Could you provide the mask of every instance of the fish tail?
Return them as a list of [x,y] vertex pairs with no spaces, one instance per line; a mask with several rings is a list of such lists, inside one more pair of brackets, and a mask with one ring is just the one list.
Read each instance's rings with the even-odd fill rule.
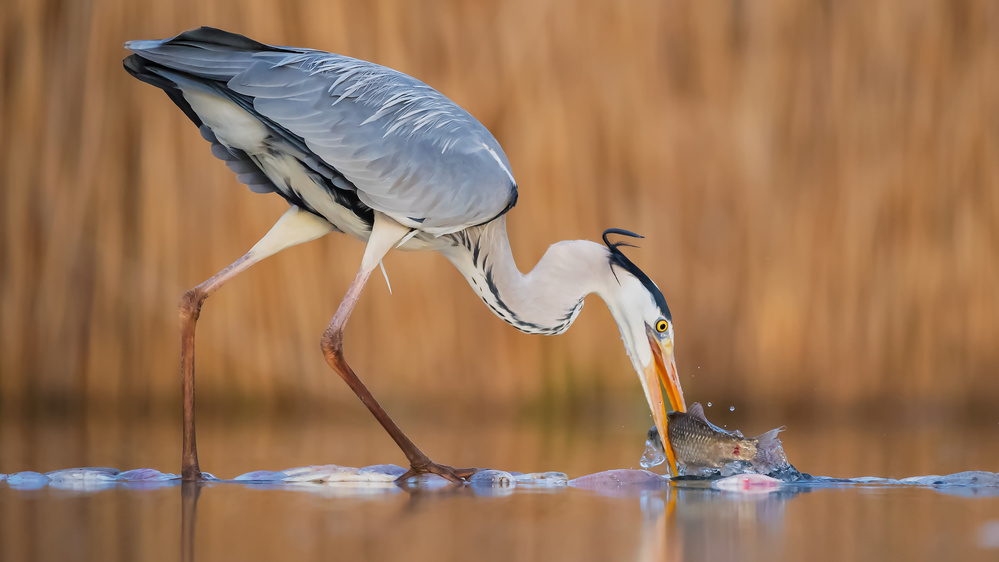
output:
[[755,438],[758,442],[755,462],[758,466],[779,467],[787,464],[787,459],[780,440],[778,434],[787,427],[781,426],[765,433]]

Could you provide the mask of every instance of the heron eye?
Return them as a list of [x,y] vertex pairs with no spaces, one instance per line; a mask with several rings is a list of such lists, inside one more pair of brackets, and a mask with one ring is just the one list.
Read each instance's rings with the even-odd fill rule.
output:
[[656,327],[657,331],[660,332],[666,332],[668,328],[668,322],[662,319],[657,322]]

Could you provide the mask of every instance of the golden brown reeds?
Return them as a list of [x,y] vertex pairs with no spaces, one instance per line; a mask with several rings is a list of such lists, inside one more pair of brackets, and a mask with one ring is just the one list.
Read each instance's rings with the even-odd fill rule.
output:
[[[119,404],[133,409],[177,398],[177,300],[181,294],[243,254],[284,210],[279,197],[251,195],[210,153],[194,128],[162,93],[129,77],[120,67],[126,39],[167,37],[196,25],[215,25],[270,43],[310,46],[379,62],[419,77],[465,106],[492,130],[506,149],[521,187],[521,200],[509,219],[513,250],[526,271],[555,240],[595,238],[607,227],[626,227],[648,236],[632,257],[659,283],[675,314],[680,369],[689,398],[782,405],[847,405],[889,400],[961,406],[999,401],[999,6],[989,0],[853,2],[514,1],[496,4],[454,0],[349,2],[340,0],[250,1],[5,0],[0,17],[0,386],[5,407],[48,401]],[[639,400],[639,389],[604,305],[592,301],[569,334],[553,339],[521,335],[491,315],[443,258],[401,253],[386,260],[395,295],[376,280],[368,287],[347,333],[347,355],[377,395],[398,403],[515,405],[545,399],[552,407],[579,398]],[[318,339],[353,275],[363,246],[341,235],[296,248],[263,262],[210,300],[198,328],[198,369],[200,394],[266,406],[310,400],[330,407],[354,399],[321,360]]]

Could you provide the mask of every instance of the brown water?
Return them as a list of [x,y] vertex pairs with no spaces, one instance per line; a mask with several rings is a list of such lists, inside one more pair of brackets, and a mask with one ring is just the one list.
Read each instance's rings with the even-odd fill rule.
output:
[[[408,492],[392,487],[376,493],[357,493],[327,486],[288,488],[219,484],[197,488],[175,485],[143,490],[118,486],[101,491],[75,492],[48,487],[33,491],[15,490],[0,483],[0,560],[408,560],[930,560],[991,560],[999,557],[999,496],[962,497],[931,488],[852,486],[802,487],[760,496],[733,495],[699,487],[677,487],[613,496],[578,489],[494,491],[469,487]],[[974,470],[999,471],[999,425],[967,427],[949,425],[848,428],[790,424],[783,441],[790,458],[801,470],[819,475],[900,477]],[[498,422],[476,425],[411,421],[410,433],[431,455],[444,462],[525,471],[559,470],[575,477],[607,469],[637,467],[644,440],[644,429],[629,422],[547,427]],[[392,443],[362,417],[354,423],[248,421],[234,424],[203,418],[200,439],[203,467],[226,479],[248,471],[334,462],[353,466],[401,460]],[[79,466],[150,467],[175,472],[179,441],[174,423],[73,422],[68,420],[26,423],[7,420],[0,427],[0,472],[43,471]]]

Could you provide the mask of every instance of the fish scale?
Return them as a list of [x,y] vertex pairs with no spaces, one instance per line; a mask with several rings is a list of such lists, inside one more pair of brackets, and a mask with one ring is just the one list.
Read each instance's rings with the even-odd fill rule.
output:
[[[778,436],[783,427],[777,428],[753,438],[746,438],[740,431],[729,432],[710,423],[706,418],[701,404],[695,402],[687,412],[667,412],[667,437],[676,457],[679,467],[693,469],[725,469],[731,463],[749,463],[742,467],[762,474],[793,467],[788,463]],[[654,425],[649,431],[645,450],[640,463],[642,467],[647,469],[666,461],[664,446],[657,429]]]
[[708,422],[704,416],[702,406],[695,402],[687,413],[672,412],[668,414],[667,434],[679,463],[690,466],[720,468],[729,462],[740,461],[752,461],[756,458],[759,440],[739,436],[719,428]]

